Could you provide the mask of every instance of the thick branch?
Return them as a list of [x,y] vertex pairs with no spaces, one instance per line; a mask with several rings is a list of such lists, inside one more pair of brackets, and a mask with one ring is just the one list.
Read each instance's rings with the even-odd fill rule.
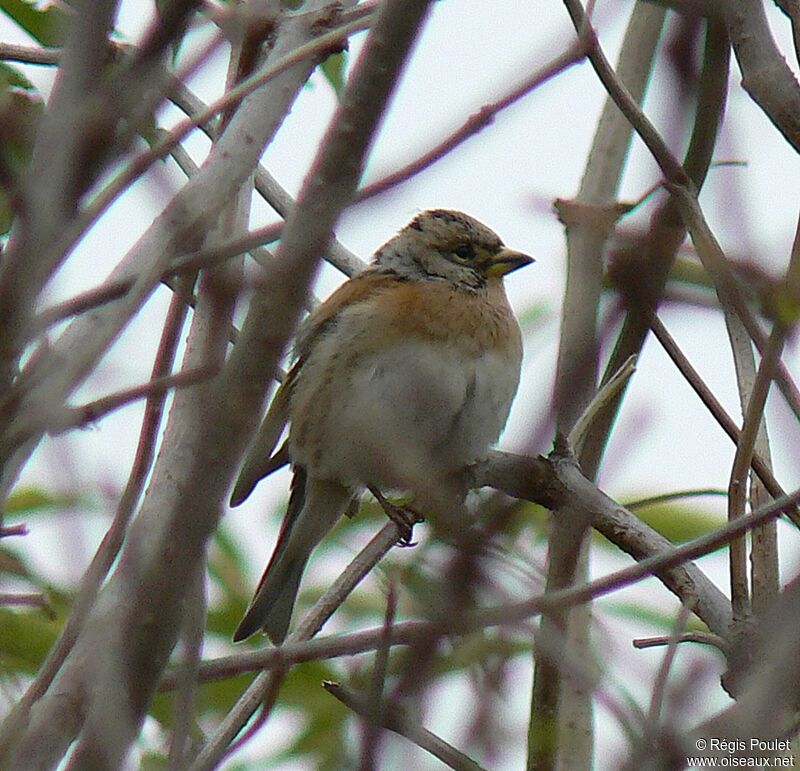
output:
[[[245,440],[239,421],[233,421],[225,384],[218,379],[177,393],[158,463],[118,568],[97,603],[82,634],[48,692],[33,709],[31,725],[23,738],[15,765],[28,771],[51,767],[61,757],[89,711],[111,703],[120,707],[113,727],[120,734],[108,737],[108,744],[123,755],[132,729],[141,719],[179,631],[184,596],[198,563],[204,558],[206,540],[217,525],[221,505]],[[217,214],[233,197],[254,169],[261,154],[315,63],[307,61],[296,64],[244,101],[202,168],[186,185],[133,250],[119,271],[144,270],[145,280],[121,300],[77,320],[48,355],[50,370],[59,363],[66,369],[75,368],[69,357],[73,351],[84,367],[105,347],[154,285],[175,249],[194,229],[201,235],[215,224]],[[217,361],[227,348],[230,319],[223,318],[230,303],[229,288],[208,283],[196,315],[207,328],[199,331],[192,350],[193,366]],[[304,17],[291,17],[281,26],[271,57],[279,59],[315,34]],[[105,688],[86,692],[86,675],[95,675],[93,683],[105,682]],[[54,372],[46,386],[69,387],[62,376]]]
[[771,33],[762,0],[727,0],[720,5],[742,75],[742,85],[771,121],[795,150],[800,152],[800,87],[795,76],[789,68]]
[[[498,451],[494,451],[485,463],[477,465],[474,470],[476,486],[488,485],[515,497],[535,502],[552,509],[572,508],[585,514],[595,529],[624,551],[636,559],[641,560],[672,553],[677,548],[626,509],[612,500],[581,474],[574,465],[559,459],[530,458]],[[729,603],[724,594],[694,565],[687,564],[654,573],[662,583],[703,620],[713,632],[723,637],[727,634],[731,619]]]

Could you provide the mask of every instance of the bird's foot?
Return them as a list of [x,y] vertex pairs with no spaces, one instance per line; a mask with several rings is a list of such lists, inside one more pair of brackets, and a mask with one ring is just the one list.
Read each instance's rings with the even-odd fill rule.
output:
[[412,547],[417,544],[412,540],[413,536],[413,529],[414,525],[425,520],[419,513],[408,507],[399,506],[391,502],[375,487],[369,485],[368,489],[376,499],[389,519],[397,526],[400,534],[397,542],[397,546],[402,547]]

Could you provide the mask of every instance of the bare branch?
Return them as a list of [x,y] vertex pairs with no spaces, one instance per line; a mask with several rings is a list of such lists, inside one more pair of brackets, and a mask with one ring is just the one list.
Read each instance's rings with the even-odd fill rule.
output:
[[[740,439],[740,432],[737,426],[688,360],[659,318],[651,313],[649,316],[651,329],[664,349],[723,430],[738,447]],[[766,462],[759,454],[753,453],[751,460],[752,467],[764,484],[766,488],[775,499],[785,493]],[[796,526],[800,527],[800,515],[795,509],[789,509],[785,513]]]
[[[599,348],[596,329],[603,273],[602,249],[615,220],[587,219],[567,225],[568,272],[562,315],[554,400],[558,435],[568,435],[589,405],[596,389]],[[536,654],[530,723],[527,769],[552,767],[557,761],[568,767],[591,765],[591,711],[588,692],[562,678],[561,658]],[[576,202],[579,206],[595,207],[608,206],[615,199],[633,132],[630,123],[611,98],[606,99]],[[664,19],[664,10],[651,5],[639,4],[633,9],[621,50],[617,76],[630,100],[636,105],[644,97]],[[548,547],[547,591],[561,589],[588,576],[589,522],[567,509],[556,518]],[[583,608],[571,614],[546,615],[542,621],[542,633],[547,637],[560,636],[575,659],[588,655],[588,651],[579,652],[576,647],[588,647],[590,617]],[[596,69],[599,49],[596,37],[588,22],[575,26]],[[591,477],[598,468],[590,454],[581,454],[581,461]],[[621,392],[611,396],[610,403],[617,403]],[[562,730],[568,734],[560,739]]]
[[379,195],[401,184],[434,164],[471,137],[490,125],[498,113],[515,103],[557,75],[581,61],[585,54],[584,42],[580,39],[531,75],[500,99],[483,106],[465,121],[462,126],[441,142],[410,163],[359,189],[354,201],[360,202]]
[[721,5],[722,11],[742,75],[742,85],[788,142],[796,151],[800,151],[800,87],[795,76],[787,65],[784,57],[776,45],[767,20],[763,2],[750,2],[746,0],[725,0]]
[[362,744],[359,771],[370,771],[375,768],[381,733],[381,727],[385,727],[386,706],[384,696],[392,635],[392,628],[395,622],[396,606],[396,597],[394,585],[389,584],[383,628],[383,638],[377,650],[367,698],[358,712],[363,718],[362,725]]
[[[678,249],[685,238],[686,231],[680,224],[675,204],[670,199],[657,211],[644,244],[637,244],[629,266],[616,259],[609,269],[617,285],[621,287],[629,306],[625,321],[605,370],[604,380],[616,372],[628,356],[640,353],[650,329],[644,309],[658,305]],[[685,156],[684,166],[697,187],[701,187],[710,164],[727,92],[729,45],[724,30],[718,25],[709,24],[707,28],[704,55],[691,140]],[[593,435],[588,438],[582,457],[585,469],[591,458],[591,465],[599,463],[621,400],[606,410]],[[619,99],[624,86],[619,82],[611,96],[640,135],[649,136],[654,129],[632,100]],[[602,58],[596,63],[609,80],[617,80]],[[668,158],[662,162],[662,169],[671,167],[673,161]],[[659,152],[660,145],[647,145],[652,152]],[[645,126],[645,135],[640,133]]]
[[[678,642],[693,642],[701,644],[710,645],[716,648],[726,655],[729,653],[730,646],[726,640],[716,635],[704,632],[686,632],[679,635]],[[638,649],[644,649],[652,647],[658,647],[669,644],[672,636],[658,636],[647,638],[637,638],[632,641],[633,646]]]
[[[129,537],[126,555],[94,608],[85,629],[44,699],[40,700],[18,750],[17,763],[32,770],[51,766],[54,758],[61,757],[89,711],[94,711],[92,736],[86,736],[90,750],[93,739],[123,755],[178,634],[183,593],[204,552],[206,540],[217,524],[220,508],[244,440],[243,432],[231,415],[233,404],[219,379],[178,392],[164,436],[165,451],[151,478],[151,488]],[[220,211],[234,196],[250,174],[297,92],[310,73],[313,61],[293,66],[244,101],[200,171],[191,178],[111,278],[126,278],[129,270],[146,274],[126,297],[75,321],[48,354],[48,376],[36,380],[47,393],[34,389],[28,399],[44,398],[47,405],[56,389],[56,404],[77,374],[92,363],[156,283],[174,251],[175,238],[202,224],[207,228],[210,214]],[[195,367],[222,359],[227,349],[230,318],[223,319],[231,305],[230,288],[223,283],[209,287],[194,317],[203,340],[190,349]],[[304,19],[288,18],[281,26],[271,58],[279,61],[311,36]],[[88,675],[104,686],[88,695],[83,690]],[[89,650],[97,665],[89,674],[81,664]],[[61,715],[65,702],[77,705],[65,721]],[[109,714],[120,715],[114,726],[100,727]],[[147,607],[152,624],[141,625],[142,609]],[[172,557],[164,561],[164,548]],[[69,358],[73,345],[76,359]]]
[[0,606],[21,606],[37,608],[44,610],[52,621],[56,619],[56,614],[46,597],[42,594],[0,593]]
[[[390,704],[382,713],[381,726],[404,737],[414,744],[430,753],[448,767],[460,771],[482,771],[482,767],[463,753],[417,723],[413,721],[398,708],[392,708]],[[373,719],[371,708],[368,701],[357,696],[339,684],[326,681],[323,685],[324,689],[356,713],[368,719]]]
[[[286,640],[287,647],[312,638],[359,583],[398,541],[400,531],[395,523],[389,521],[361,551],[334,583],[310,610]],[[250,685],[227,715],[196,760],[189,771],[202,771],[213,768],[215,763],[226,754],[228,747],[263,702],[265,694],[275,690],[283,676],[286,664],[280,647],[275,650],[277,668],[272,672],[262,672]],[[385,633],[382,627],[381,640]]]
[[18,45],[6,42],[0,43],[0,60],[5,61],[14,61],[29,64],[50,65],[50,66],[59,64],[62,56],[62,51],[54,49],[35,46]]
[[[31,684],[0,727],[0,757],[4,756],[12,742],[16,741],[21,726],[27,722],[30,708],[48,689],[76,640],[96,599],[100,587],[118,554],[135,507],[141,494],[154,457],[157,433],[160,427],[166,392],[153,393],[147,398],[138,444],[130,474],[111,524],[81,580],[79,591],[58,640],[52,648]],[[173,296],[152,370],[152,378],[162,377],[171,371],[187,310],[185,303]]]
[[[269,73],[268,84],[246,98],[234,118],[202,167],[185,185],[109,277],[109,283],[134,280],[133,286],[122,298],[75,320],[44,357],[40,357],[30,364],[18,379],[8,403],[13,409],[9,435],[27,436],[29,421],[46,419],[50,411],[59,409],[69,392],[82,380],[157,284],[175,253],[183,250],[215,222],[217,214],[232,197],[257,163],[263,148],[275,132],[297,91],[298,83],[304,82],[316,62],[306,57],[320,53],[318,48],[297,53],[308,40],[318,41],[319,35],[308,27],[309,15],[303,14],[300,18],[290,17],[281,27],[284,33],[261,74]],[[0,481],[0,496],[8,489],[35,446],[35,438],[20,448],[10,447],[0,436],[0,466],[4,474]],[[84,227],[76,225],[76,233],[64,236],[69,242]],[[227,105],[218,101],[215,110]],[[100,213],[101,206],[90,217]]]
[[[520,456],[494,451],[486,462],[477,464],[473,470],[475,486],[489,485],[514,497],[533,501],[554,510],[572,507],[590,521],[593,527],[624,551],[644,563],[675,552],[673,544],[643,523],[640,519],[610,499],[588,480],[567,460],[562,461]],[[675,570],[659,570],[654,574],[704,621],[713,632],[725,637],[731,622],[731,613],[728,599],[695,565],[687,564]]]
[[681,607],[668,640],[666,652],[659,668],[652,692],[646,730],[650,733],[651,737],[655,738],[658,734],[658,729],[665,696],[668,677],[676,656],[679,642],[683,635],[683,631],[689,619],[690,611],[684,604]]
[[80,427],[96,422],[115,410],[153,394],[162,393],[177,388],[190,386],[215,376],[217,372],[210,368],[199,368],[153,379],[147,383],[127,389],[123,391],[100,398],[92,402],[66,410],[63,418],[50,428],[50,433],[56,436],[73,428]]
[[58,77],[39,131],[33,157],[21,190],[21,214],[0,266],[0,378],[4,391],[8,390],[27,330],[27,322],[42,286],[59,262],[59,256],[51,254],[51,246],[67,225],[90,179],[86,176],[98,152],[98,140],[107,135],[116,117],[103,110],[98,101],[103,89],[102,79],[97,76],[102,71],[107,49],[107,37],[112,27],[118,0],[98,0],[90,13],[87,9],[72,15]]
[[204,565],[198,565],[193,590],[187,594],[183,628],[183,660],[178,671],[178,687],[179,695],[169,753],[170,769],[178,771],[186,767],[191,756],[191,737],[195,714],[195,709],[199,686],[198,674],[201,662],[207,606]]
[[[755,527],[776,518],[784,508],[800,503],[800,488],[789,494],[686,544],[676,547],[665,540],[665,549],[630,566],[595,581],[498,608],[477,611],[463,622],[469,627],[473,623],[490,624],[511,623],[551,609],[584,602],[620,589],[654,574],[683,600],[705,621],[713,632],[725,636],[730,627],[731,617],[726,597],[689,562],[714,551]],[[568,466],[557,469],[557,477],[566,481],[568,496],[577,495],[574,505],[584,505],[589,515],[593,517],[599,531],[611,539],[616,527],[626,519],[620,507],[609,500],[576,470],[570,471]],[[498,477],[509,481],[510,469],[519,463],[530,464],[532,459],[507,458],[499,459],[494,456],[485,469],[487,481],[496,475],[489,470],[494,466]],[[632,540],[620,536],[618,545],[632,553]],[[512,487],[520,491],[527,489],[527,483],[520,480]],[[686,571],[682,576],[672,571],[679,565]]]
[[28,535],[29,531],[27,527],[23,522],[12,526],[0,526],[0,538]]

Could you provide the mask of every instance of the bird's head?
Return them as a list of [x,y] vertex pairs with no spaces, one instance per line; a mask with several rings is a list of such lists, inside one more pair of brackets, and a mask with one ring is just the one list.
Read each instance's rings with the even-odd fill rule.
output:
[[531,257],[506,247],[496,233],[469,215],[453,210],[436,209],[423,212],[376,252],[375,261],[377,265],[411,278],[432,278],[446,280],[466,289],[479,289],[493,279],[498,280],[507,274],[535,261]]

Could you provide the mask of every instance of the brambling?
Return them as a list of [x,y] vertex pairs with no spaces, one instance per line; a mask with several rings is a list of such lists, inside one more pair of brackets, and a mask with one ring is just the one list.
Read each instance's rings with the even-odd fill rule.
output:
[[343,284],[308,317],[297,336],[295,362],[275,396],[234,488],[231,505],[242,503],[259,479],[281,464],[270,457],[287,422],[290,426],[287,444],[294,474],[288,507],[273,555],[233,640],[244,640],[262,627],[276,645],[285,639],[303,572],[312,551],[343,514],[352,512],[365,488],[408,491],[414,495],[414,507],[431,517],[434,527],[452,534],[464,529],[465,468],[486,456],[504,428],[519,381],[522,352],[521,332],[509,304],[502,281],[505,275],[534,261],[531,257],[507,248],[493,231],[464,213],[447,210],[424,211],[375,253],[373,264]]

